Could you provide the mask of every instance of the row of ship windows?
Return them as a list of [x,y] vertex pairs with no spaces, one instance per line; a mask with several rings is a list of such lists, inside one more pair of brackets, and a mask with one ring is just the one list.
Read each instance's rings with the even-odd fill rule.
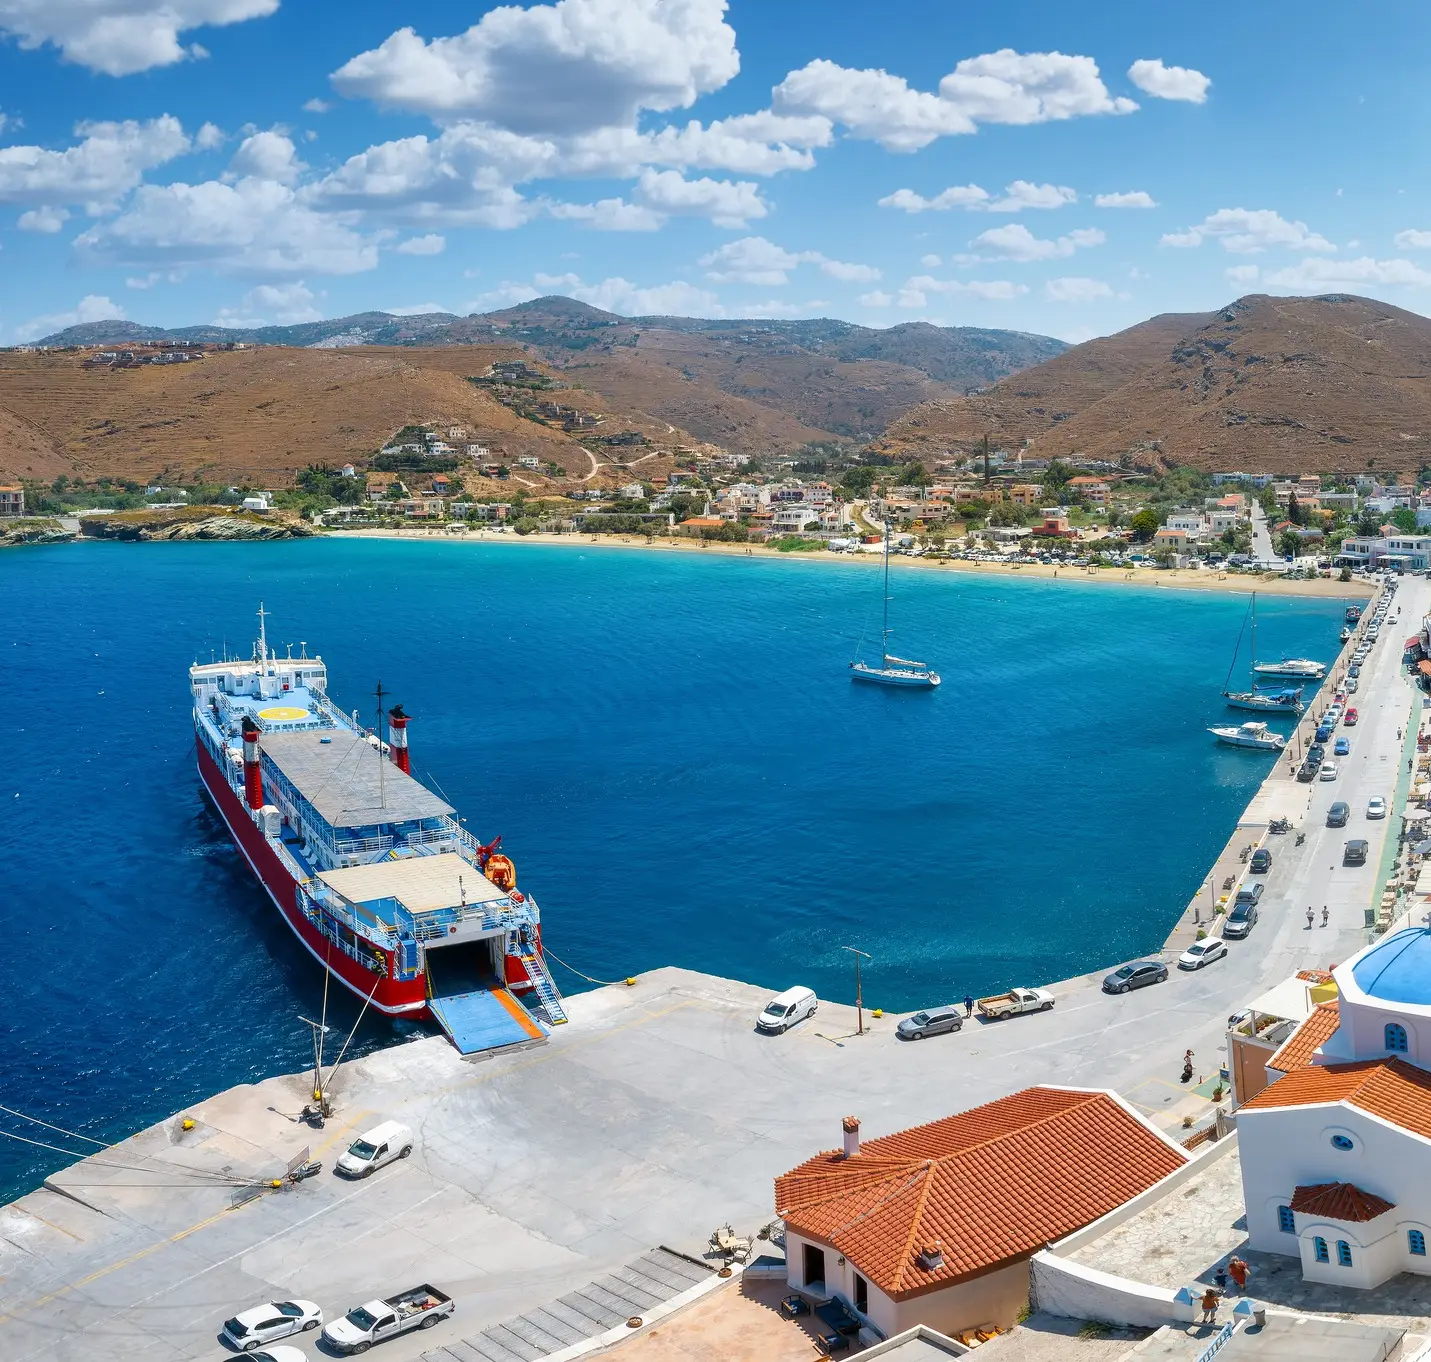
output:
[[[1407,1232],[1407,1247],[1410,1254],[1416,1256],[1427,1256],[1426,1236],[1422,1230],[1412,1229]],[[1295,1221],[1291,1207],[1283,1205],[1278,1207],[1278,1224],[1281,1231],[1295,1234]],[[1313,1243],[1315,1262],[1330,1263],[1329,1243],[1322,1236],[1314,1236]],[[1337,1261],[1340,1266],[1351,1267],[1353,1263],[1352,1248],[1346,1241],[1338,1240],[1336,1244]]]

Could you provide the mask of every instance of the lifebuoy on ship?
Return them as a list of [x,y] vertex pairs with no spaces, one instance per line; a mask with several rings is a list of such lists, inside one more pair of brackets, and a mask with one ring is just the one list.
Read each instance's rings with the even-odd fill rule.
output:
[[516,882],[515,866],[511,859],[503,854],[497,853],[490,856],[484,868],[485,875],[491,882],[504,891],[509,891],[515,888]]

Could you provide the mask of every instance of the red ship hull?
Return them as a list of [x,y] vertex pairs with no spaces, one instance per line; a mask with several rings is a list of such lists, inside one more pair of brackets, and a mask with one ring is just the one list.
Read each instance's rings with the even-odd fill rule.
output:
[[316,961],[361,999],[371,998],[371,1006],[390,1015],[429,1020],[425,978],[399,982],[391,977],[393,961],[388,953],[388,977],[381,977],[329,943],[297,908],[296,881],[273,852],[202,744],[196,744],[198,768],[205,786],[243,856],[291,930]]

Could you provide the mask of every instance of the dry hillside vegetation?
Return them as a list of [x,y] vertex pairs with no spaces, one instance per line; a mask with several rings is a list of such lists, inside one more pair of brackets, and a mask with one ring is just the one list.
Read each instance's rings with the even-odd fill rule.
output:
[[[518,416],[466,378],[483,372],[495,359],[516,357],[522,350],[511,345],[482,347],[304,350],[277,347],[210,354],[200,363],[119,370],[83,369],[80,354],[0,353],[0,477],[50,478],[60,473],[83,476],[284,485],[307,463],[364,463],[395,431],[409,422],[459,426],[509,463],[524,454],[556,462],[571,476],[587,477],[597,462],[569,435]],[[667,447],[690,438],[663,421],[611,412],[611,404],[589,393],[559,391],[548,395],[559,402],[609,417],[600,430],[638,430]],[[642,462],[642,472],[666,471],[669,459]],[[602,482],[617,475],[604,468]]]
[[1345,295],[1278,299],[1257,294],[1210,314],[1160,316],[1116,335],[1088,342],[971,396],[927,402],[892,424],[879,447],[894,453],[929,456],[974,448],[986,433],[996,447],[1017,448],[1027,440],[1030,454],[1117,459],[1124,455],[1210,469],[1260,472],[1401,470],[1431,461],[1431,320],[1373,300]]

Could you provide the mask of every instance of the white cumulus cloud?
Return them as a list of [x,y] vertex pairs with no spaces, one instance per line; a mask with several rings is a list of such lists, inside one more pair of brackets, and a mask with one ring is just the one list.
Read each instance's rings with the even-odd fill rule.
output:
[[550,275],[538,273],[533,281],[545,293],[558,291],[602,309],[623,315],[685,315],[718,317],[724,314],[716,294],[683,281],[675,281],[650,287],[640,287],[621,277],[611,277],[595,284],[585,284],[577,274]]
[[699,263],[706,271],[706,278],[718,283],[742,283],[766,286],[781,286],[788,283],[790,273],[802,264],[816,265],[826,276],[845,282],[874,282],[882,276],[876,267],[832,259],[817,251],[792,252],[762,237],[752,236],[732,241],[701,257]]
[[98,214],[140,183],[144,173],[190,151],[191,144],[178,119],[166,115],[146,122],[139,121],[79,123],[73,131],[80,141],[60,152],[33,145],[14,145],[0,148],[0,203],[27,203],[53,207],[82,204]]
[[1258,265],[1249,264],[1229,267],[1224,272],[1225,277],[1231,282],[1239,284],[1246,284],[1254,282],[1258,279],[1260,271]]
[[323,313],[315,307],[316,296],[301,280],[279,285],[260,285],[249,291],[235,308],[221,308],[212,324],[227,327],[253,327],[271,325],[290,325],[321,320]]
[[699,95],[722,88],[740,69],[734,31],[724,22],[726,0],[558,0],[557,4],[493,8],[463,34],[427,41],[409,27],[396,31],[378,47],[354,57],[332,75],[338,92],[442,119],[464,118],[487,121],[519,131],[556,134],[632,124],[641,110],[665,111],[690,106]]
[[1096,207],[1111,209],[1151,209],[1157,206],[1156,202],[1147,191],[1130,191],[1096,195],[1094,200]]
[[1058,53],[1021,53],[1007,49],[964,59],[941,81],[938,94],[913,89],[905,78],[880,69],[851,69],[820,58],[789,74],[773,91],[772,106],[780,112],[817,114],[846,127],[853,137],[876,141],[894,151],[914,151],[943,136],[973,133],[981,123],[1030,124],[1098,114],[1124,114],[1138,108],[1132,100],[1111,97],[1092,58]]
[[230,174],[236,177],[255,176],[285,184],[293,184],[307,167],[297,155],[295,144],[287,135],[277,129],[259,132],[246,137],[237,150],[230,164]]
[[127,75],[206,54],[195,44],[186,47],[178,40],[182,32],[205,26],[223,26],[270,15],[278,9],[278,0],[0,0],[0,30],[16,36],[22,48],[33,49],[47,44],[59,49],[68,61],[111,76]]
[[995,196],[977,185],[951,186],[932,198],[926,198],[909,189],[900,189],[878,201],[879,206],[899,209],[911,213],[960,209],[1001,213],[1014,213],[1029,209],[1054,209],[1077,201],[1078,194],[1071,187],[1017,180],[1006,186],[1003,196]]
[[1286,220],[1273,210],[1235,209],[1218,209],[1201,223],[1185,231],[1166,234],[1161,238],[1161,244],[1176,247],[1197,247],[1206,239],[1219,240],[1226,251],[1236,254],[1254,254],[1273,248],[1330,253],[1336,250],[1335,245],[1321,235],[1310,230],[1304,222]]
[[1084,303],[1114,296],[1114,290],[1106,281],[1085,277],[1063,277],[1049,280],[1045,283],[1044,291],[1048,301],[1064,303]]
[[1157,98],[1201,104],[1205,102],[1211,79],[1194,69],[1165,65],[1161,59],[1134,61],[1128,71],[1129,79],[1141,90]]
[[1407,229],[1397,233],[1394,239],[1394,244],[1403,249],[1431,249],[1431,231],[1412,229]]
[[1005,226],[988,230],[978,235],[971,244],[987,258],[1005,259],[1022,262],[1035,262],[1070,256],[1078,249],[1101,245],[1107,238],[1100,229],[1078,229],[1055,239],[1038,238],[1021,223],[1012,223]]
[[17,224],[21,230],[46,234],[58,233],[70,217],[70,213],[63,207],[43,206],[20,214]]
[[442,253],[446,246],[446,238],[440,234],[433,233],[407,239],[394,248],[397,253],[415,256],[434,256]]
[[1265,282],[1273,286],[1298,290],[1312,290],[1372,285],[1425,286],[1431,283],[1431,272],[1405,259],[1376,260],[1370,256],[1347,260],[1333,260],[1322,258],[1310,258],[1300,261],[1294,266],[1265,275]]
[[22,342],[35,339],[78,324],[113,319],[125,319],[125,310],[106,296],[98,295],[87,295],[80,300],[75,309],[66,312],[36,317],[16,328],[16,338]]

